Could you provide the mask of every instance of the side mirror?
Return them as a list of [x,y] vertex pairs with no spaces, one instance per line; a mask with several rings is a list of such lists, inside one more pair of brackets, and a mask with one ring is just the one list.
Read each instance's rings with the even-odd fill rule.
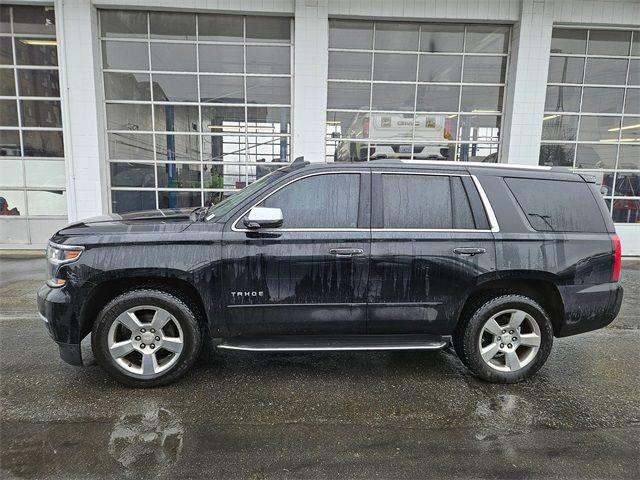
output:
[[281,208],[253,207],[245,217],[244,222],[245,227],[249,229],[272,228],[276,228],[282,226],[283,222],[283,216]]

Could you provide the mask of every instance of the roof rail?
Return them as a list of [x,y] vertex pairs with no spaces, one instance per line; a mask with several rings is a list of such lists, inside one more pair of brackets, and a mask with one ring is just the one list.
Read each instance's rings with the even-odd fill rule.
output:
[[399,159],[399,163],[416,164],[422,164],[426,165],[431,164],[438,165],[451,166],[452,164],[460,166],[485,167],[488,168],[498,168],[519,169],[548,171],[555,167],[548,166],[526,165],[502,163],[469,162],[444,161],[438,160],[435,161],[431,160],[417,160]]

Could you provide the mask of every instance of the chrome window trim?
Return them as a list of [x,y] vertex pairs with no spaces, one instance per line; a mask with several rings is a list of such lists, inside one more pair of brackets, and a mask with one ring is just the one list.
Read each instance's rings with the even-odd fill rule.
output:
[[494,233],[499,232],[500,230],[498,222],[491,204],[485,191],[478,179],[475,175],[470,175],[477,189],[479,194],[489,221],[490,227],[490,231]]

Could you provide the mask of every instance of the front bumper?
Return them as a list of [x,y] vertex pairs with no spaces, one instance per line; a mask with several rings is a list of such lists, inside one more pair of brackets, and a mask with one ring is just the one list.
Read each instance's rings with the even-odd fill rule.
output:
[[83,366],[76,317],[72,303],[71,297],[64,287],[60,288],[52,288],[47,285],[43,285],[39,290],[37,296],[38,309],[49,334],[59,347],[60,357],[67,363],[77,366]]
[[617,316],[621,307],[623,296],[623,287],[618,283],[606,283],[592,286],[559,286],[560,293],[565,307],[565,313],[563,321],[555,333],[558,338],[578,334],[602,328],[610,324]]

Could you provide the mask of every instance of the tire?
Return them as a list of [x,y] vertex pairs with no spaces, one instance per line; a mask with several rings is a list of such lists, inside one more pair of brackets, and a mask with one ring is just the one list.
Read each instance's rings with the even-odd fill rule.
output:
[[119,382],[127,386],[141,388],[162,386],[173,382],[185,375],[195,362],[200,352],[202,341],[202,334],[196,313],[177,294],[157,289],[146,288],[128,291],[116,297],[105,306],[99,314],[92,330],[92,349],[97,362],[109,375]]
[[497,383],[517,383],[536,373],[544,364],[549,356],[553,342],[553,331],[551,322],[547,313],[537,302],[526,296],[515,294],[501,294],[497,296],[480,298],[475,304],[465,310],[453,336],[454,347],[461,361],[477,376],[486,381]]

